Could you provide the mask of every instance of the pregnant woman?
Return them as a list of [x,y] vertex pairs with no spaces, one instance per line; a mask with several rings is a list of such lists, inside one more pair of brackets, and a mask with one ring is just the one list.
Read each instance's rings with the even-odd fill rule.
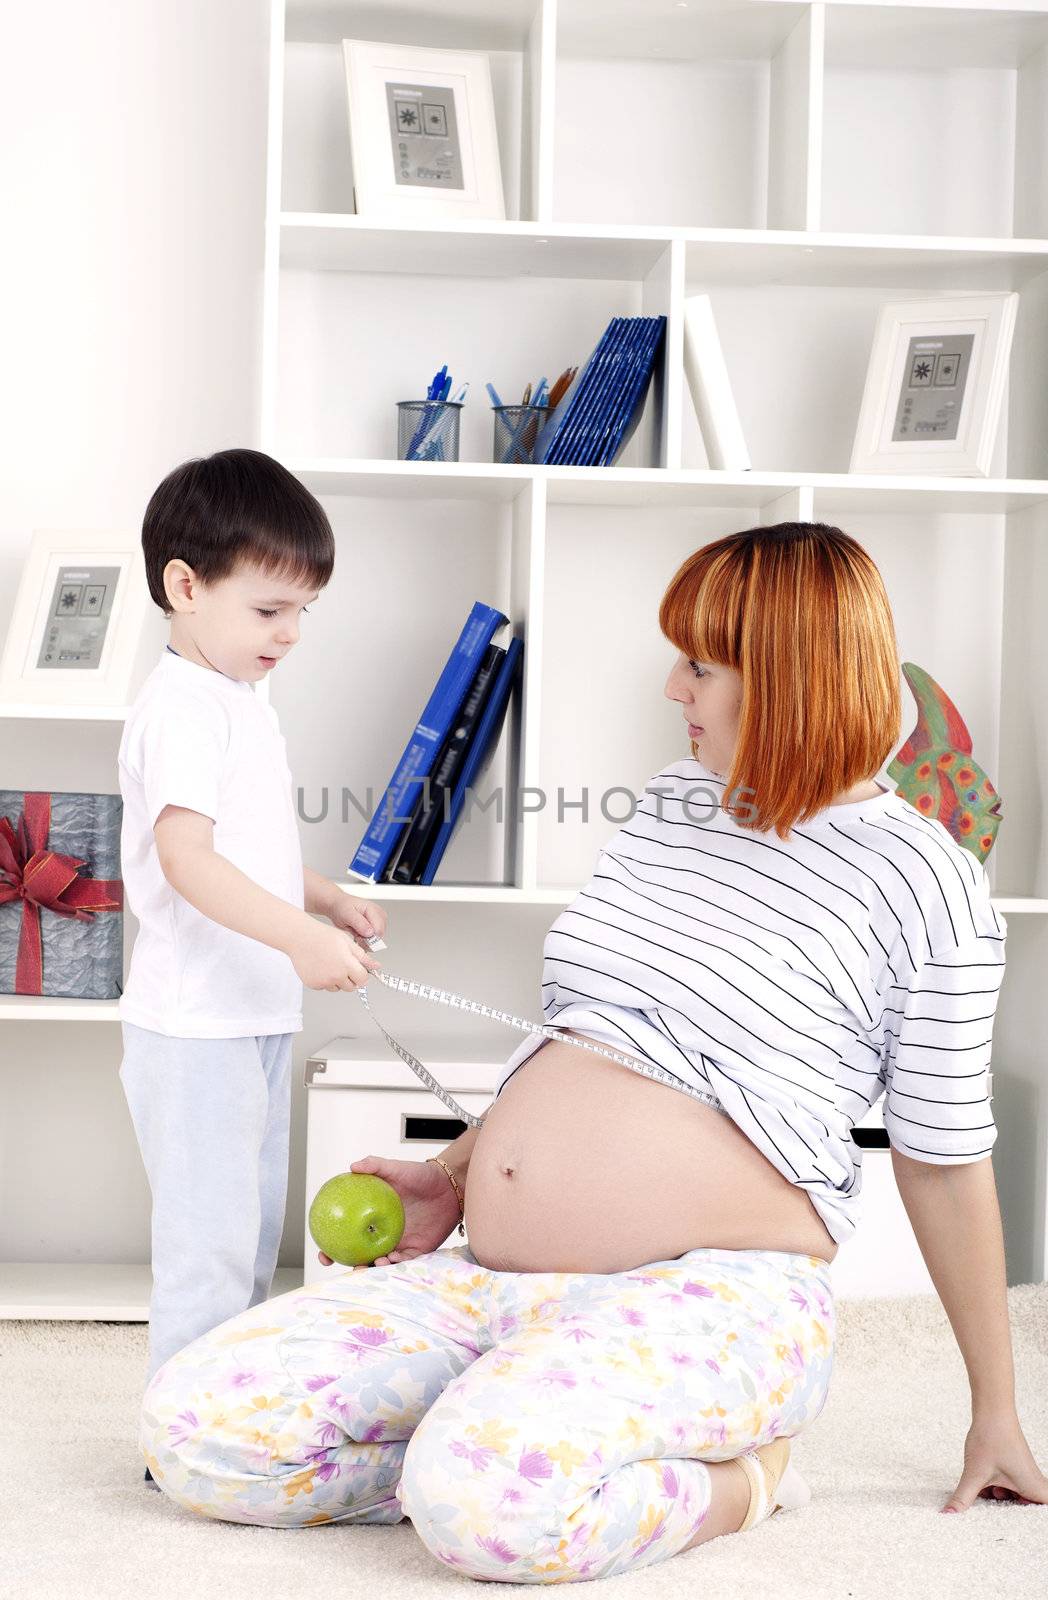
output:
[[[199,1338],[159,1368],[144,1396],[140,1439],[154,1479],[179,1505],[212,1518],[285,1527],[410,1520],[431,1553],[466,1576],[526,1583],[590,1580],[653,1564],[809,1499],[788,1444],[825,1406],[835,1350],[830,1264],[858,1222],[862,1159],[850,1128],[879,1098],[910,1215],[949,1228],[968,1283],[928,1225],[920,1242],[941,1279],[979,1405],[1007,1418],[1010,1375],[1000,1230],[989,1154],[996,1137],[986,1074],[1006,937],[981,864],[942,827],[873,778],[900,738],[899,665],[891,613],[879,571],[857,541],[829,525],[787,523],[737,533],[700,547],[673,577],[659,610],[660,629],[679,652],[664,691],[681,708],[693,756],[666,764],[599,855],[591,880],[548,930],[541,1000],[546,1023],[635,1059],[637,1070],[536,1033],[508,1060],[486,1115],[432,1162],[356,1161],[392,1180],[406,1202],[406,1233],[391,1257],[259,1304]],[[1015,1421],[1012,1459],[1041,1480]],[[462,1195],[469,1244],[441,1250],[459,1220]],[[976,1338],[974,1317],[992,1320],[993,1340]]]

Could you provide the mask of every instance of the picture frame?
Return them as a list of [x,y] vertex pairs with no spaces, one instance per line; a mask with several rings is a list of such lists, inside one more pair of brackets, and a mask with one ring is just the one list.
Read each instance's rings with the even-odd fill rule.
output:
[[936,296],[884,304],[878,318],[849,470],[864,473],[933,473],[937,475],[990,476],[1019,298],[1017,292],[949,291]]
[[149,598],[139,533],[121,532],[35,530],[31,537],[0,665],[0,703],[47,707],[119,707],[129,703]]
[[356,212],[374,219],[449,218],[506,220],[489,57],[483,53],[342,39]]

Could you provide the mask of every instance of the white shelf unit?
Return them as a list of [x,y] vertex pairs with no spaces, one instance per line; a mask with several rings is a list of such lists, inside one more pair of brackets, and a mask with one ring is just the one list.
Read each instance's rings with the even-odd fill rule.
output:
[[[994,1103],[1010,1283],[1048,1279],[1048,991],[1048,685],[1041,619],[1048,597],[1048,215],[1048,4],[854,4],[849,0],[502,0],[272,0],[260,446],[284,461],[325,504],[340,550],[325,609],[351,622],[325,640],[332,675],[383,667],[381,690],[354,705],[352,767],[383,786],[472,600],[499,604],[525,642],[525,684],[484,785],[544,788],[550,805],[512,829],[488,817],[459,828],[431,889],[342,884],[347,891],[387,902],[425,938],[440,939],[425,910],[467,904],[499,940],[520,907],[567,904],[617,823],[602,816],[598,797],[623,784],[636,794],[664,761],[688,754],[677,713],[661,696],[673,652],[657,632],[657,602],[678,562],[702,541],[756,523],[815,518],[839,523],[871,549],[890,589],[902,659],[918,660],[950,689],[1004,798],[1005,824],[988,864],[996,904],[1010,918],[1008,967],[995,1030]],[[376,225],[354,214],[341,37],[486,50],[492,66],[507,221]],[[885,298],[948,289],[1016,289],[1021,302],[992,478],[854,475],[846,471],[878,306]],[[492,466],[485,380],[507,397],[587,356],[612,314],[666,314],[665,355],[634,440],[611,469]],[[743,475],[709,470],[683,374],[683,298],[710,293],[755,469]],[[457,383],[470,379],[459,465],[395,462],[395,401],[417,397],[445,359]],[[28,1316],[59,1299],[69,1315],[98,1316],[114,1268],[79,1265],[82,1299],[69,1299],[67,1266],[1,1267],[3,1314]],[[114,1021],[115,1003],[0,997],[0,1018]],[[575,801],[587,786],[592,810],[556,821],[556,788]],[[0,716],[47,713],[6,705]]]
[[[476,818],[458,831],[430,890],[345,882],[437,936],[422,907],[467,903],[496,930],[507,907],[567,902],[619,820],[598,806],[619,785],[636,794],[665,760],[688,753],[677,712],[661,696],[672,653],[657,631],[657,601],[678,563],[700,542],[739,527],[788,519],[836,521],[860,538],[878,561],[892,597],[902,659],[917,659],[950,689],[1005,800],[1005,825],[988,865],[996,903],[1010,916],[1010,965],[995,1036],[995,1108],[1009,1158],[998,1173],[1013,1281],[1047,1277],[1048,1091],[1040,1046],[1048,1021],[1035,972],[1048,910],[1048,739],[1038,607],[1048,594],[1048,422],[1042,377],[1048,355],[1048,6],[738,3],[661,0],[448,0],[408,6],[274,0],[261,446],[287,463],[327,507],[339,545],[333,609],[354,621],[338,661],[350,679],[382,655],[391,615],[415,643],[408,671],[385,671],[380,706],[357,709],[353,761],[381,789],[471,600],[498,604],[526,643],[523,692],[485,785],[543,790],[545,805],[510,828]],[[488,51],[493,64],[506,221],[374,224],[355,213],[340,41],[344,36]],[[884,299],[952,289],[1016,289],[1021,304],[992,478],[852,476],[847,470],[878,308]],[[507,396],[586,357],[612,314],[666,314],[666,347],[637,433],[613,468],[494,467],[484,381]],[[710,293],[755,470],[741,475],[709,470],[683,373],[683,299]],[[417,397],[444,360],[457,383],[470,380],[458,465],[395,462],[395,402]],[[587,786],[591,814],[570,808]]]

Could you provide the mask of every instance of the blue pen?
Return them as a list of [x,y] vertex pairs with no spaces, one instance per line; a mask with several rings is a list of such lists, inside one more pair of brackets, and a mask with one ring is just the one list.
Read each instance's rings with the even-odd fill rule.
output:
[[[429,458],[438,453],[439,440],[442,436],[444,417],[435,405],[432,411],[432,421],[419,444],[417,454],[419,459]],[[448,375],[436,398],[441,407],[446,404],[452,385],[452,377]]]
[[[440,401],[447,393],[446,384],[450,387],[450,379],[447,375],[447,363],[435,375],[427,392],[427,400],[433,402]],[[409,459],[413,459],[422,439],[436,414],[433,407],[427,406],[423,411],[409,451]]]
[[493,407],[501,408],[503,404],[497,392],[492,384],[489,381],[486,385],[487,391],[492,402]]
[[[432,410],[433,420],[424,433],[415,450],[414,459],[432,459],[438,452],[439,441],[443,434],[445,419],[434,406]],[[452,378],[448,376],[437,395],[436,400],[441,406],[446,403],[451,386]]]
[[[433,411],[428,405],[423,411],[407,453],[407,459],[415,459],[415,453],[434,415]],[[426,398],[428,402],[436,401],[439,395],[446,394],[445,385],[447,374],[446,362],[435,375],[428,389]],[[447,379],[448,387],[451,379]]]
[[[442,420],[438,418],[427,436],[422,442],[419,449],[419,459],[431,459],[439,454],[442,438]],[[452,402],[454,404],[463,404],[468,391],[469,385],[468,380],[460,389]],[[444,399],[446,400],[451,381],[449,377],[444,390]]]

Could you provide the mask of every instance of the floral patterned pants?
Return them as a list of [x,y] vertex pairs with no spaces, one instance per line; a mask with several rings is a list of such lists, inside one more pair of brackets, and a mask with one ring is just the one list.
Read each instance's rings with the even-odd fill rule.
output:
[[407,1516],[434,1557],[466,1576],[527,1584],[590,1580],[662,1562],[688,1546],[709,1512],[712,1482],[703,1461],[722,1461],[780,1435],[795,1436],[817,1417],[826,1402],[833,1361],[835,1314],[827,1262],[793,1252],[704,1248],[614,1274],[500,1272],[480,1267],[466,1244],[379,1268],[338,1273],[245,1310],[180,1349],[152,1376],[143,1399],[139,1440],[157,1485],[181,1507],[208,1518],[292,1529],[338,1522],[396,1523]]

